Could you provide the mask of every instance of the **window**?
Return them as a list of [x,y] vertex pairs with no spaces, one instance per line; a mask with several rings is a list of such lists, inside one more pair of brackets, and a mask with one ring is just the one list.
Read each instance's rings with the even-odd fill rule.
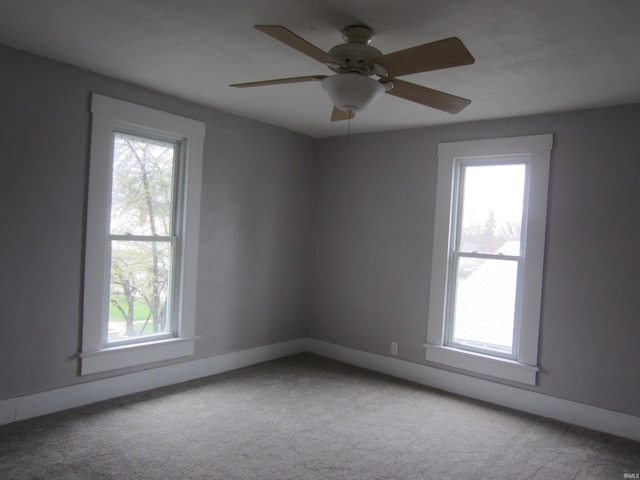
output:
[[440,144],[430,303],[426,349],[426,360],[469,371],[534,385],[538,369],[537,356],[549,167],[553,136],[544,135]]
[[162,360],[192,355],[195,329],[195,289],[198,247],[200,184],[205,126],[200,122],[95,94],[92,98],[92,127],[85,269],[85,287],[83,321],[82,375]]

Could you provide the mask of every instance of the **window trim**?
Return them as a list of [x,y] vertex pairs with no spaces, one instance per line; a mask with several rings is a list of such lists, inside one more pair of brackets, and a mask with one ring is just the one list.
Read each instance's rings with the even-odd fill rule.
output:
[[[80,354],[82,375],[122,368],[169,359],[193,355],[195,336],[195,315],[201,184],[201,176],[206,125],[199,121],[93,93],[91,109],[92,121],[85,257],[82,347]],[[104,295],[108,295],[109,286],[105,272],[109,269],[107,252],[109,247],[109,199],[113,145],[113,133],[119,127],[142,135],[146,134],[182,138],[184,167],[183,171],[184,177],[181,207],[182,222],[180,235],[183,240],[179,243],[180,271],[176,278],[180,293],[177,297],[179,316],[176,327],[176,336],[168,339],[104,347],[102,341]]]
[[[455,142],[440,143],[438,150],[438,169],[429,309],[425,360],[472,372],[527,384],[535,385],[539,368],[537,364],[546,222],[548,181],[550,165],[550,154],[553,144],[553,133],[528,136]],[[521,320],[517,339],[516,358],[512,359],[446,346],[445,304],[447,296],[448,281],[447,277],[454,210],[454,187],[456,163],[466,158],[510,156],[529,155],[529,180],[527,204],[525,209],[527,218],[526,245],[523,262]]]

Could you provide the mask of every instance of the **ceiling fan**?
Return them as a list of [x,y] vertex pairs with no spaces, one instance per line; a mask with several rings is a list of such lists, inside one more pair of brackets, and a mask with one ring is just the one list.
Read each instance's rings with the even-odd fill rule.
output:
[[308,42],[284,27],[277,25],[254,25],[258,30],[328,66],[336,75],[313,75],[235,84],[229,86],[241,88],[315,81],[320,81],[324,90],[328,93],[334,105],[330,121],[339,121],[353,118],[356,112],[361,112],[383,93],[388,94],[453,114],[457,113],[470,104],[470,100],[397,79],[397,77],[411,74],[471,64],[476,61],[459,38],[453,37],[383,55],[380,51],[370,45],[374,34],[369,27],[361,25],[346,26],[342,32],[345,43],[336,46],[326,52]]

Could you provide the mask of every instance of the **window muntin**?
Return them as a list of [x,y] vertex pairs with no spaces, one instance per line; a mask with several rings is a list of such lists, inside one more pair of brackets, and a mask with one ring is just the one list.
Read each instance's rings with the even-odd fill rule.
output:
[[180,230],[175,213],[178,200],[178,183],[182,177],[178,175],[180,163],[180,141],[160,141],[141,135],[134,135],[113,131],[113,162],[111,172],[111,190],[109,238],[110,246],[110,262],[109,277],[110,293],[104,315],[103,344],[108,345],[145,341],[175,336],[175,318],[176,312],[172,311],[173,295],[179,293],[174,287],[174,280],[177,263],[176,246],[177,234]]
[[516,356],[517,343],[514,339],[519,323],[518,301],[523,242],[520,234],[523,221],[527,167],[526,158],[499,158],[466,159],[456,161],[454,177],[454,197],[452,216],[452,235],[447,276],[451,280],[447,292],[446,333],[446,345],[512,358]]

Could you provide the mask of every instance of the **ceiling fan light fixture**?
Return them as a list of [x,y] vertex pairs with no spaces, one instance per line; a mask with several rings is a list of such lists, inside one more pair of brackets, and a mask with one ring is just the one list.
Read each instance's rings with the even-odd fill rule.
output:
[[385,92],[385,87],[377,81],[369,77],[356,73],[345,73],[331,76],[324,78],[321,83],[322,88],[329,96],[334,105],[342,110],[350,112],[359,112],[365,109],[370,105],[381,95]]

